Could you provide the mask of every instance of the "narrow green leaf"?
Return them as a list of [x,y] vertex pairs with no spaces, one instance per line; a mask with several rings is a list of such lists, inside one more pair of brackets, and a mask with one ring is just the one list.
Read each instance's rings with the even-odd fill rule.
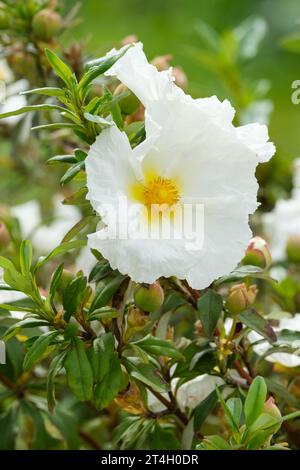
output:
[[65,243],[70,241],[71,240],[79,233],[94,219],[94,215],[88,215],[84,217],[71,228],[64,237],[62,241],[62,243]]
[[60,88],[52,87],[45,87],[41,88],[38,88],[21,92],[20,94],[23,95],[35,94],[48,96],[52,96],[58,98],[65,98],[66,94],[64,90]]
[[24,276],[28,276],[30,272],[32,260],[32,246],[29,240],[23,240],[20,246],[20,263],[21,271]]
[[77,163],[77,160],[74,155],[56,155],[58,156],[51,157],[51,158],[47,160],[47,163],[51,165],[51,164],[64,163],[71,163],[69,164]]
[[79,400],[84,401],[91,400],[93,393],[93,375],[91,366],[87,357],[83,342],[75,336],[72,341],[72,346],[70,351],[68,351],[64,365],[67,375],[68,384],[70,389]]
[[89,121],[100,125],[103,127],[109,127],[113,125],[113,123],[109,121],[98,115],[94,115],[86,112],[84,114],[85,119]]
[[244,410],[246,421],[247,427],[251,426],[258,417],[262,411],[263,406],[266,400],[267,394],[267,386],[265,381],[261,376],[257,376],[253,381],[248,391],[244,406]]
[[60,182],[63,185],[67,183],[73,179],[84,167],[85,165],[83,161],[81,161],[71,166],[66,172],[61,179]]
[[16,110],[15,110],[0,114],[0,119],[6,118],[8,117],[20,115],[28,112],[39,111],[49,111],[54,110],[65,111],[65,108],[62,107],[58,105],[50,104],[41,104],[39,105],[25,106]]
[[35,271],[37,270],[46,263],[54,258],[58,256],[66,253],[74,249],[78,249],[83,247],[87,244],[85,240],[75,240],[65,243],[63,243],[54,249],[45,257],[40,257],[39,261],[35,267]]
[[47,376],[47,396],[48,408],[50,412],[53,412],[56,403],[55,394],[55,378],[63,366],[64,360],[66,355],[66,351],[63,351],[63,352],[56,356],[54,358],[51,362],[49,368]]
[[213,290],[210,289],[198,300],[197,305],[199,316],[205,332],[208,337],[211,337],[216,327],[218,321],[222,312],[223,304],[222,297]]
[[126,276],[119,274],[112,274],[103,279],[99,284],[96,291],[95,296],[89,311],[90,314],[95,310],[100,308],[106,306],[109,301],[112,297],[118,290],[123,281],[126,279]]
[[55,294],[62,275],[64,266],[64,263],[61,263],[56,269],[52,275],[50,282],[49,293],[51,299],[53,298]]
[[49,326],[49,323],[45,320],[34,318],[26,318],[10,326],[3,336],[2,339],[6,341],[18,333],[19,330],[27,328],[33,328],[41,326]]
[[59,77],[69,86],[72,84],[73,80],[73,73],[69,66],[62,61],[54,52],[49,49],[46,48],[45,51],[46,56],[51,66]]
[[137,346],[150,354],[161,356],[167,356],[179,361],[184,359],[184,356],[176,348],[171,341],[160,339],[149,334],[143,338],[130,344],[137,345]]
[[118,393],[120,388],[122,373],[119,359],[117,355],[113,355],[110,360],[110,366],[108,372],[104,377],[102,381],[96,385],[94,393],[96,406],[98,409],[102,409],[108,406],[116,396]]
[[276,342],[277,338],[276,334],[269,322],[262,317],[257,311],[253,309],[248,310],[243,312],[239,314],[239,318],[241,322],[261,335],[265,338],[270,342]]
[[42,357],[53,338],[60,333],[57,331],[51,331],[43,334],[37,338],[37,339],[30,348],[26,354],[24,359],[23,366],[24,370],[28,370],[32,367],[34,363]]

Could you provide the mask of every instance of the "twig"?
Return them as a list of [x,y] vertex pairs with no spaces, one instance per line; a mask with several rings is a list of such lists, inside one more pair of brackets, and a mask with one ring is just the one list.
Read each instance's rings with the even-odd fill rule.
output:
[[246,380],[249,385],[253,382],[253,379],[247,371],[245,371],[245,370],[238,360],[237,359],[234,363],[235,367],[241,376]]
[[87,433],[85,431],[81,430],[79,432],[80,437],[94,449],[97,450],[101,450],[101,447],[95,439]]

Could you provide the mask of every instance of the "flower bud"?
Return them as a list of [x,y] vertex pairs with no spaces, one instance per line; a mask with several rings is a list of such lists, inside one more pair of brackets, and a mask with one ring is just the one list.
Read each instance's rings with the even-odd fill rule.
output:
[[130,44],[138,42],[138,37],[136,35],[132,34],[127,36],[121,40],[121,45],[123,46],[130,45]]
[[0,223],[0,249],[5,247],[9,245],[10,241],[10,236],[8,231],[6,227],[3,223]]
[[168,70],[170,66],[170,63],[172,59],[172,55],[168,54],[164,55],[155,57],[152,61],[151,63],[160,71]]
[[34,17],[32,23],[32,28],[35,35],[40,39],[45,41],[49,40],[58,32],[61,27],[61,19],[60,15],[56,12],[49,9],[43,9],[38,12]]
[[246,250],[244,258],[242,262],[244,265],[251,265],[260,267],[266,269],[270,267],[272,260],[271,255],[268,244],[262,237],[256,236],[250,240],[250,242]]
[[176,85],[182,88],[185,88],[187,85],[187,81],[188,83],[187,77],[183,69],[179,66],[175,66],[172,71],[172,75],[174,76]]
[[146,287],[144,286],[139,286],[135,292],[134,296],[134,300],[137,306],[143,310],[147,312],[153,312],[159,309],[163,303],[164,299],[164,292],[159,283],[156,282]]
[[126,96],[119,101],[119,105],[121,110],[123,114],[130,115],[134,113],[138,109],[140,105],[140,101],[138,99],[125,85],[121,84],[114,90],[114,95],[118,95],[124,93],[124,92],[129,93],[128,96]]
[[232,286],[229,290],[226,302],[226,307],[231,314],[237,314],[245,310],[254,303],[257,293],[257,289],[255,285],[251,285],[249,288],[243,283]]
[[300,235],[291,235],[288,239],[288,240],[286,248],[287,255],[289,260],[293,262],[300,262]]
[[281,413],[278,407],[276,406],[275,401],[273,397],[269,397],[267,401],[264,404],[262,412],[271,415],[272,417],[281,419]]

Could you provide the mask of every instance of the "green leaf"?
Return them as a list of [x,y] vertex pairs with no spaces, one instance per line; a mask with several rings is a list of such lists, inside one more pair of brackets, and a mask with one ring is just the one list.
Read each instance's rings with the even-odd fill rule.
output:
[[89,62],[86,65],[87,71],[79,82],[78,89],[81,93],[84,93],[88,86],[91,82],[111,68],[118,59],[122,57],[131,46],[127,46],[122,48],[119,52],[112,56],[99,59]]
[[73,155],[59,155],[52,157],[46,161],[49,164],[66,163],[74,164],[77,163],[77,160],[75,156]]
[[104,333],[98,338],[93,341],[93,346],[87,352],[89,358],[92,366],[94,376],[94,380],[96,383],[101,382],[108,373],[110,366],[110,362],[115,353],[115,341],[114,336],[110,333]]
[[6,283],[16,290],[26,293],[30,293],[32,289],[31,282],[19,273],[16,269],[13,263],[9,260],[1,256],[0,257],[0,265],[4,270],[4,274],[3,278]]
[[266,400],[267,394],[267,386],[265,381],[261,376],[257,376],[253,381],[248,391],[244,406],[244,410],[246,422],[247,427],[251,426],[261,413],[264,404]]
[[50,343],[59,333],[58,331],[51,331],[43,334],[37,338],[37,339],[30,348],[26,354],[24,359],[23,366],[24,370],[28,370],[32,367],[34,363],[42,357]]
[[59,88],[53,87],[44,87],[42,88],[38,88],[21,92],[20,94],[23,95],[35,94],[55,97],[59,99],[62,98],[64,99],[66,96],[66,94],[64,90]]
[[0,444],[0,450],[15,450],[15,439],[17,432],[16,422],[17,422],[16,408],[13,403],[7,410],[0,415],[0,431],[1,435]]
[[89,314],[96,310],[107,305],[107,304],[112,297],[118,290],[123,281],[126,279],[126,276],[119,274],[113,274],[108,276],[100,282],[97,288],[94,299],[90,308]]
[[155,391],[162,393],[168,391],[169,387],[167,383],[163,379],[156,369],[150,364],[141,363],[137,358],[129,357],[131,358],[123,358],[123,362],[130,376],[135,378],[145,384],[151,387]]
[[211,337],[216,327],[218,321],[222,312],[223,304],[222,297],[213,290],[210,289],[198,300],[197,305],[199,316],[205,332],[208,337]]
[[51,66],[59,77],[69,86],[73,84],[73,73],[71,69],[53,52],[49,49],[46,48],[45,51],[46,56]]
[[233,397],[235,398],[231,398],[226,401],[226,404],[231,412],[234,419],[238,427],[239,427],[241,416],[242,416],[243,406],[241,399],[239,398]]
[[6,341],[18,333],[18,331],[24,328],[33,328],[41,326],[49,326],[48,322],[44,320],[35,318],[26,318],[16,323],[10,327],[8,329],[4,334],[2,339]]
[[129,344],[135,345],[147,352],[154,355],[161,356],[165,356],[170,357],[176,360],[184,360],[184,356],[178,351],[171,341],[160,339],[156,337],[149,334],[143,338],[137,341],[131,343]]
[[109,127],[113,125],[113,123],[109,121],[98,115],[94,115],[86,112],[84,114],[85,119],[89,121],[100,125],[103,127]]
[[[217,435],[213,435],[206,438],[202,441],[201,446],[206,446],[204,447],[208,450],[231,450],[231,448],[228,442],[223,438],[222,437]],[[199,450],[203,450],[202,448],[198,448]]]
[[235,437],[239,436],[239,427],[231,410],[225,402],[218,388],[216,386],[216,392],[220,403],[224,411],[225,416],[230,427]]
[[65,311],[64,320],[68,322],[74,314],[84,295],[87,283],[86,277],[82,276],[78,276],[71,281],[66,288],[63,294],[63,306]]
[[118,310],[115,309],[110,307],[101,307],[101,308],[94,310],[89,316],[89,321],[92,321],[106,319],[118,318],[119,314]]
[[37,270],[49,261],[58,256],[66,253],[72,250],[73,249],[78,249],[83,247],[87,244],[85,240],[74,240],[76,241],[72,241],[65,243],[63,243],[58,246],[54,249],[45,257],[41,257],[39,261],[35,267],[35,271]]
[[216,391],[214,390],[198,405],[195,407],[193,415],[194,415],[194,427],[195,431],[199,430],[209,414],[213,411],[216,406],[218,402],[218,397]]
[[50,104],[41,104],[39,105],[25,106],[16,110],[15,110],[0,114],[0,119],[6,118],[8,117],[20,115],[28,112],[39,111],[49,111],[54,110],[65,111],[65,108],[62,107],[58,105]]
[[55,394],[55,378],[63,366],[64,360],[66,355],[66,351],[63,351],[63,352],[56,356],[54,358],[51,362],[48,370],[47,379],[47,397],[48,407],[49,411],[53,411],[56,403]]
[[214,52],[218,52],[220,48],[220,39],[218,34],[210,25],[203,21],[199,19],[198,19],[195,25],[195,29],[198,34],[202,40],[206,49],[208,48],[209,49]]
[[67,183],[73,179],[80,171],[84,169],[85,163],[82,161],[71,166],[65,173],[62,177],[60,181],[61,184],[63,185]]
[[29,240],[23,240],[20,246],[20,263],[21,271],[24,276],[28,276],[29,275],[32,261],[32,246]]
[[89,215],[85,216],[70,229],[64,237],[62,241],[62,244],[71,240],[79,233],[94,219],[94,215]]
[[73,129],[75,133],[75,131],[78,127],[77,125],[73,123],[64,122],[60,122],[58,123],[54,123],[42,125],[35,126],[31,128],[32,131],[39,130],[53,130],[65,128]]
[[218,286],[224,283],[229,283],[244,279],[248,277],[253,278],[263,279],[274,283],[275,281],[262,269],[256,266],[249,265],[245,265],[240,267],[233,271],[228,275],[224,276],[220,278],[214,282],[214,286]]
[[282,399],[296,408],[300,408],[300,404],[298,399],[291,393],[289,391],[287,388],[278,382],[266,377],[265,379],[269,391]]
[[50,298],[51,299],[53,298],[55,294],[61,278],[63,272],[64,264],[65,263],[61,263],[56,269],[52,275],[50,282],[49,292]]
[[276,341],[277,337],[275,332],[269,322],[262,317],[258,312],[253,309],[248,310],[243,312],[239,314],[239,318],[241,322],[258,333],[265,338],[271,343]]
[[90,203],[86,200],[86,196],[88,191],[89,190],[85,187],[80,188],[80,189],[70,196],[66,197],[63,201],[63,204],[66,205],[86,205]]
[[95,402],[97,408],[102,409],[108,406],[116,396],[118,393],[120,388],[122,373],[119,359],[117,355],[113,355],[110,360],[110,366],[108,372],[104,377],[102,381],[96,385],[94,392]]
[[91,400],[93,393],[93,375],[91,366],[87,357],[83,342],[75,336],[72,341],[72,346],[70,351],[68,351],[64,365],[67,375],[68,384],[70,389],[79,400],[84,401]]

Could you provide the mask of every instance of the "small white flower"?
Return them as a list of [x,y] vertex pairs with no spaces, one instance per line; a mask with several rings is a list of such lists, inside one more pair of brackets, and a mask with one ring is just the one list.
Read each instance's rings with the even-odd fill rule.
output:
[[[146,108],[145,122],[146,140],[132,149],[126,134],[113,125],[102,131],[91,148],[86,161],[88,197],[107,227],[89,236],[89,246],[99,250],[112,266],[129,275],[134,281],[151,283],[161,276],[184,278],[195,288],[204,288],[217,278],[231,271],[242,258],[251,235],[247,217],[257,209],[257,182],[255,176],[255,170],[258,163],[268,161],[275,152],[274,145],[268,141],[267,127],[257,124],[251,124],[236,128],[232,124],[234,110],[228,101],[220,102],[216,97],[193,99],[174,84],[171,70],[159,72],[153,65],[149,64],[142,50],[142,44],[138,43],[128,50],[125,54],[105,75],[115,76],[137,96]],[[106,208],[108,203],[116,212],[120,197],[125,197],[130,208],[138,203],[148,208],[154,204],[164,203],[170,207],[180,207],[191,201],[203,207],[204,219],[196,235],[203,234],[203,245],[197,250],[191,249],[183,235],[177,232],[172,239],[140,238],[133,227],[129,237],[111,239],[106,236],[111,227]],[[146,222],[139,219],[140,226]]]

